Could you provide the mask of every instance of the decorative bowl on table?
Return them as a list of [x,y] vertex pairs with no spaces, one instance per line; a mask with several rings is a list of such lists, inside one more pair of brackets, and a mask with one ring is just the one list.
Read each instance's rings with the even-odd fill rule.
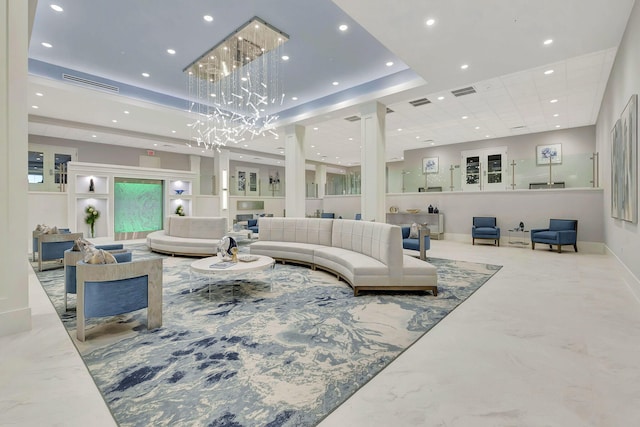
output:
[[177,195],[181,195],[183,194],[185,190],[183,189],[177,189],[179,190],[174,190]]
[[399,209],[395,206],[391,206],[389,209],[390,213],[398,213],[399,211]]
[[420,212],[422,210],[420,209],[406,209],[406,213],[407,212],[411,214],[416,214]]

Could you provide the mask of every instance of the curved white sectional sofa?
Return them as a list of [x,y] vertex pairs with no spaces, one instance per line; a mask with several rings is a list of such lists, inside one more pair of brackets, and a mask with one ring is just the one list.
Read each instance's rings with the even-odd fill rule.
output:
[[147,235],[147,245],[152,251],[176,255],[189,255],[193,256],[210,255],[214,255],[222,237],[227,233],[227,218],[221,217],[199,217],[179,216],[167,216],[166,229],[153,232]]
[[260,239],[249,246],[252,254],[266,255],[284,262],[288,261],[305,264],[332,272],[344,280],[353,288],[355,297],[362,290],[399,290],[408,291],[423,290],[430,291],[437,297],[437,271],[434,266],[426,262],[403,254],[401,228],[390,224],[351,220],[304,218],[259,218]]

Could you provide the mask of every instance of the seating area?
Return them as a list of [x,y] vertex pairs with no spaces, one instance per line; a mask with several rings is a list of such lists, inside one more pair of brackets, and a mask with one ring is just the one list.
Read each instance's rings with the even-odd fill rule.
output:
[[[38,253],[38,270],[42,271],[46,269],[57,268],[63,267],[64,252],[73,247],[75,240],[83,237],[83,233],[70,233],[69,231],[55,234],[39,234],[33,237],[35,245],[33,251]],[[44,263],[49,261],[55,261],[55,263]]]
[[567,245],[572,245],[575,252],[578,252],[577,245],[577,233],[578,221],[576,220],[564,219],[550,219],[548,228],[531,230],[531,238],[532,250],[535,250],[535,244],[537,243],[548,244],[550,248],[556,247],[558,253],[562,253],[562,246]]
[[[413,250],[418,251],[420,250],[420,243],[419,239],[418,234],[412,235],[410,226],[402,226],[402,245],[403,249]],[[425,250],[430,250],[430,237],[428,234],[424,236],[424,242]]]
[[500,247],[500,229],[497,225],[495,217],[473,217],[472,234],[472,244],[475,245],[475,239],[493,240],[495,245]]
[[221,217],[205,217],[179,216],[171,215],[166,218],[166,225],[164,230],[155,231],[147,235],[147,246],[153,251],[172,255],[205,256],[214,255],[221,238],[228,232],[227,222],[227,218]]
[[250,253],[260,255],[266,255],[283,262],[300,263],[332,272],[339,278],[345,280],[353,289],[355,297],[362,291],[388,290],[401,291],[431,291],[435,297],[437,293],[437,270],[432,264],[402,254],[402,234],[400,226],[366,221],[307,218],[259,218],[260,240],[250,245]]

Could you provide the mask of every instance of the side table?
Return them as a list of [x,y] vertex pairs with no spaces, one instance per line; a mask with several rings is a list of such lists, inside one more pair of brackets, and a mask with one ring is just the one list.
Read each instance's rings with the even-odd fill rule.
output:
[[518,228],[508,229],[508,242],[510,245],[525,246],[529,245],[528,237],[527,237],[531,230],[526,230]]

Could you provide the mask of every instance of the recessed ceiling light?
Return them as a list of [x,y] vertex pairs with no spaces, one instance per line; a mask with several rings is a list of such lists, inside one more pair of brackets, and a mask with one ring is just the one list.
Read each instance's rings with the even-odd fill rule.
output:
[[242,145],[246,148],[250,145],[247,144]]
[[50,5],[51,9],[52,9],[57,12],[62,12],[63,10],[64,9],[60,6],[55,4],[52,4]]
[[37,109],[40,107],[36,105],[33,105],[32,107],[33,109]]
[[167,53],[171,54],[172,55],[176,54],[176,51],[173,49],[169,48],[168,50],[167,48]]
[[341,24],[338,28],[339,30],[344,32],[344,31],[348,30],[349,26],[345,24]]
[[427,26],[431,26],[435,24],[435,19],[431,18],[429,19],[427,19],[425,23],[426,23]]
[[128,114],[126,115],[130,114],[130,112],[126,110],[125,109],[124,114]]
[[554,117],[559,117],[559,114],[557,113],[552,116]]
[[241,77],[242,82],[243,81],[247,81],[247,77]]
[[395,64],[391,61],[387,61],[389,62],[386,62],[386,66],[389,67],[393,66]]
[[400,132],[404,129],[401,128],[398,128],[397,131]]
[[459,67],[463,70],[464,70],[468,69],[469,65],[468,64],[464,64]]
[[317,155],[321,155],[319,151],[317,154]]
[[50,43],[46,42],[42,42],[41,45],[44,47],[48,48],[52,48],[52,45]]
[[485,135],[485,138],[489,138],[491,136],[489,135]]
[[313,130],[316,131],[318,130],[318,127],[314,127]]
[[280,58],[284,61],[288,61],[290,59],[289,56],[285,55],[284,55]]
[[286,153],[285,152],[281,150],[279,153],[282,154]]
[[176,130],[172,130],[171,132],[175,134],[176,132]]
[[314,148],[315,148],[315,145],[312,145],[309,147]]
[[544,41],[543,44],[545,45],[549,45],[553,43],[553,39],[548,39]]
[[213,93],[209,95],[212,97],[216,97],[216,95],[217,94]]
[[349,141],[353,141],[353,137],[349,137],[348,139]]
[[208,15],[204,15],[203,18],[206,22],[212,22],[214,18],[212,16]]
[[295,96],[291,98],[293,101],[297,101],[298,99],[299,98]]
[[440,96],[436,99],[439,100],[443,100],[446,98],[444,96]]
[[480,129],[480,126],[476,126],[475,129],[478,130]]
[[141,75],[144,77],[150,77],[150,74],[145,72],[144,71]]
[[95,135],[92,135],[92,138],[97,138],[97,135],[93,134]]
[[159,144],[155,143],[154,142],[153,146],[157,146]]
[[43,96],[43,94],[39,92],[36,92],[35,95],[41,97]]
[[117,120],[115,119],[112,120],[113,123],[117,123]]
[[545,76],[546,75],[549,75],[555,72],[553,71],[555,70],[552,69],[544,71]]
[[332,85],[336,86],[339,85],[339,82],[335,81],[331,83],[333,84]]
[[554,99],[550,100],[550,103],[556,103],[559,101],[557,99]]
[[419,139],[420,139],[420,136],[417,136],[414,138]]
[[554,126],[557,128],[560,128],[562,126],[558,124],[559,125]]
[[430,145],[435,145],[435,142],[433,141],[431,141]]
[[465,115],[465,116],[460,117],[464,120],[468,119],[468,116]]

